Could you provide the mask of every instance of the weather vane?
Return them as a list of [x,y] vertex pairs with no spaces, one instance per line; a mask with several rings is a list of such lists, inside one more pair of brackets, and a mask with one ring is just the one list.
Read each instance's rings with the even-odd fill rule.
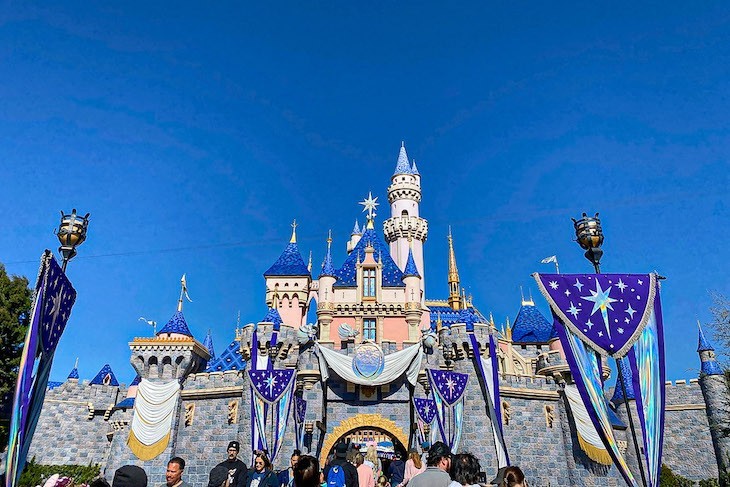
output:
[[363,211],[369,212],[367,217],[371,222],[375,218],[376,214],[376,209],[378,205],[377,201],[377,197],[373,198],[370,191],[367,198],[358,204],[364,205]]

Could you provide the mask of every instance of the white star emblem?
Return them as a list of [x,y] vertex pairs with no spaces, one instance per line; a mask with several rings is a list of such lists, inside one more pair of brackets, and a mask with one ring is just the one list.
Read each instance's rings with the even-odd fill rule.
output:
[[624,320],[626,324],[630,323],[630,320],[627,316]]
[[636,310],[633,309],[629,303],[628,309],[627,307],[626,313],[629,314],[632,319],[633,319],[633,316],[635,312],[636,314]]
[[587,325],[588,329],[592,329],[592,325],[593,327],[594,325],[590,320],[590,319],[586,322],[586,327]]
[[450,390],[450,395],[452,398],[454,394],[454,390],[456,385],[452,378],[449,378],[445,383],[446,387]]
[[601,287],[600,282],[596,279],[596,291],[590,290],[591,294],[591,297],[581,297],[581,299],[594,302],[594,305],[590,315],[592,315],[600,310],[608,336],[611,337],[608,316],[608,309],[613,310],[611,303],[616,302],[616,299],[610,298],[610,294],[612,286],[610,286],[604,291]]
[[643,285],[643,281],[640,279],[638,280],[637,281],[639,285]]
[[273,390],[276,385],[278,382],[272,373],[265,381],[265,383],[269,390],[269,394],[271,395],[273,394]]
[[570,308],[566,311],[568,311],[568,313],[572,314],[574,318],[577,318],[578,312],[579,312],[578,307],[577,309],[571,300],[570,304]]
[[359,203],[364,206],[363,211],[368,211],[368,219],[372,220],[376,215],[375,211],[379,203],[377,203],[377,197],[373,198],[371,192],[369,192],[368,198]]
[[566,288],[565,292],[564,292],[566,296],[568,296],[572,293],[567,289]]
[[577,279],[576,278],[576,283],[572,285],[577,288],[579,292],[581,292],[584,285]]
[[598,337],[602,337],[603,336],[603,332],[602,331],[598,331],[598,334],[597,332]]
[[51,310],[49,314],[52,318],[49,327],[55,325],[56,321],[61,310],[61,307],[65,297],[63,293],[63,290],[59,290],[56,295],[52,297],[53,305]]
[[624,329],[620,327],[617,330],[619,334],[623,334],[624,333]]
[[620,290],[623,294],[624,289],[628,287],[620,278],[616,286],[620,289]]
[[559,286],[557,282],[555,281],[551,281],[550,280],[549,285],[553,290],[556,290]]

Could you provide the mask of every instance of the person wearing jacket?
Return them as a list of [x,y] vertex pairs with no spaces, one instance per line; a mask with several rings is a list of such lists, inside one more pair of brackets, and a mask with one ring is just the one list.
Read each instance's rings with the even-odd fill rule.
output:
[[237,487],[279,487],[279,482],[276,473],[272,470],[270,461],[264,453],[260,453],[255,456],[253,464],[253,469],[249,470],[245,476],[242,476]]
[[344,443],[338,443],[335,447],[335,456],[327,466],[324,471],[324,478],[327,483],[329,472],[333,466],[337,465],[342,467],[345,473],[346,487],[359,487],[359,480],[358,473],[354,465],[347,461],[348,446]]

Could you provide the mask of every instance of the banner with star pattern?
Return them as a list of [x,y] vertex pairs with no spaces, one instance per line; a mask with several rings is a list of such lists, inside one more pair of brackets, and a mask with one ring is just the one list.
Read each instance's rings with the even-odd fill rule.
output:
[[304,425],[306,416],[307,402],[302,396],[294,396],[294,414],[296,433],[296,448],[300,450],[303,448],[305,431]]
[[464,394],[469,376],[466,374],[434,369],[426,369],[431,387],[433,399],[435,403],[436,417],[442,441],[448,445],[453,452],[457,452],[461,437],[463,424]]
[[[256,425],[263,448],[269,447],[270,459],[273,463],[282,447],[282,441],[286,428],[292,401],[295,383],[295,369],[278,369],[268,368],[260,370],[249,370],[248,375],[254,395],[252,397],[252,409],[255,416],[251,421]],[[270,442],[266,437],[266,425],[271,425]],[[267,417],[270,410],[272,417]]]
[[435,403],[433,399],[424,398],[420,398],[414,397],[413,400],[415,408],[419,418],[426,424],[430,425],[433,421],[436,413],[435,407]]
[[68,321],[77,293],[49,250],[46,250],[42,256],[36,285],[31,317],[22,353],[15,393],[10,426],[6,470],[6,487],[16,485],[25,464],[29,447],[41,412],[56,347]]
[[651,487],[658,486],[661,464],[665,403],[664,377],[665,373],[663,330],[657,274],[534,274],[538,286],[550,305],[555,321],[564,326],[556,326],[573,376],[587,410],[608,451],[628,483],[634,481],[621,455],[617,454],[611,429],[606,426],[607,416],[603,402],[603,391],[599,366],[592,367],[591,362],[598,362],[593,355],[582,350],[586,345],[599,353],[619,359],[626,356],[633,372],[633,388],[640,393],[636,397],[638,414],[642,432],[648,476],[647,481]]

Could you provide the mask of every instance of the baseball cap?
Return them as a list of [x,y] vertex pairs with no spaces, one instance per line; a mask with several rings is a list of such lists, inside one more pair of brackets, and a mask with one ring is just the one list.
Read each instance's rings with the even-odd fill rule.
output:
[[227,448],[228,449],[234,448],[236,451],[240,451],[240,445],[238,441],[230,441]]

